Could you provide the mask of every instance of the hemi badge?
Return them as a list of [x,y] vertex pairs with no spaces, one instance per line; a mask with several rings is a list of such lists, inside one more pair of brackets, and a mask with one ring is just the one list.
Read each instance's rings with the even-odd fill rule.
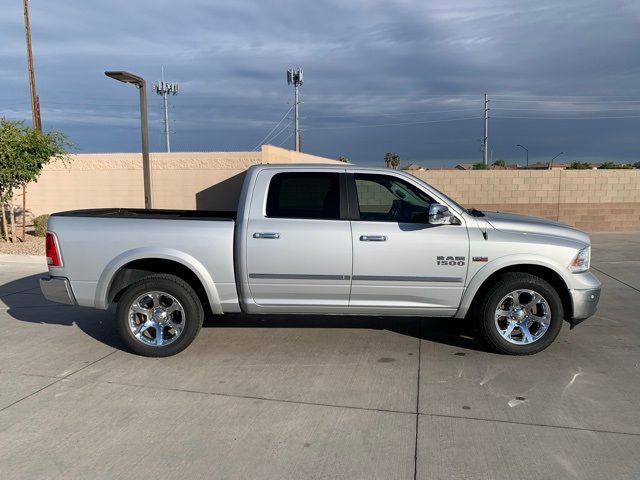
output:
[[472,256],[472,261],[475,262],[488,262],[488,257],[480,256],[474,256],[473,258]]

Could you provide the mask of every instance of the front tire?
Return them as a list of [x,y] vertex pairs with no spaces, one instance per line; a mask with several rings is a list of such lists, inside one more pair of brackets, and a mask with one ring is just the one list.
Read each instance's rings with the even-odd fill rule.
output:
[[504,275],[489,289],[480,301],[476,319],[480,336],[490,348],[500,353],[512,355],[529,355],[537,353],[548,347],[556,338],[561,330],[564,314],[561,300],[555,289],[542,278],[526,273],[512,272]]
[[203,307],[193,288],[177,276],[165,274],[154,274],[146,277],[129,286],[119,300],[116,313],[119,333],[123,340],[132,351],[140,355],[151,357],[164,357],[177,354],[191,344],[199,332],[204,319]]

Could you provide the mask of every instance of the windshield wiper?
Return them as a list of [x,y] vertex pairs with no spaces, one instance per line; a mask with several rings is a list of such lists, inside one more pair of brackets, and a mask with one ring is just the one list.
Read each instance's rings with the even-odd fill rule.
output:
[[484,217],[485,215],[484,213],[474,208],[471,208],[467,210],[469,214],[470,214],[475,217]]

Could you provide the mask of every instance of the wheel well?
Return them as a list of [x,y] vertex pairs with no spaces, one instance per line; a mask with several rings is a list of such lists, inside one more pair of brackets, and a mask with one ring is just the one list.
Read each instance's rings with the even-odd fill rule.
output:
[[513,272],[527,273],[541,278],[551,284],[558,294],[562,302],[563,310],[565,319],[571,318],[573,306],[569,293],[568,288],[561,276],[551,269],[540,265],[524,264],[519,264],[506,267],[499,270],[490,275],[483,283],[478,290],[475,295],[469,311],[472,311],[475,307],[477,302],[498,279],[506,273]]
[[113,303],[117,303],[128,286],[149,275],[162,273],[174,275],[182,279],[193,288],[201,302],[206,312],[210,313],[211,311],[207,294],[202,283],[195,273],[189,268],[178,262],[170,260],[157,258],[147,258],[133,261],[121,267],[114,276],[110,286],[107,298],[108,304]]

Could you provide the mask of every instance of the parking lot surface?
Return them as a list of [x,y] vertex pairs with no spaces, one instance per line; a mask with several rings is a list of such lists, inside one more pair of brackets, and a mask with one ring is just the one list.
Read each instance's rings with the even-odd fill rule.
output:
[[488,352],[473,339],[473,329],[463,322],[446,319],[320,316],[228,316],[208,318],[197,340],[184,353],[165,359],[142,358],[128,353],[115,334],[114,312],[51,304],[41,296],[36,281],[46,269],[43,259],[0,256],[0,477],[4,479],[160,479],[164,478],[253,479],[516,479],[639,479],[640,471],[640,233],[593,235],[593,269],[604,285],[598,314],[570,331],[567,323],[556,342],[544,352],[530,357],[507,357]]

